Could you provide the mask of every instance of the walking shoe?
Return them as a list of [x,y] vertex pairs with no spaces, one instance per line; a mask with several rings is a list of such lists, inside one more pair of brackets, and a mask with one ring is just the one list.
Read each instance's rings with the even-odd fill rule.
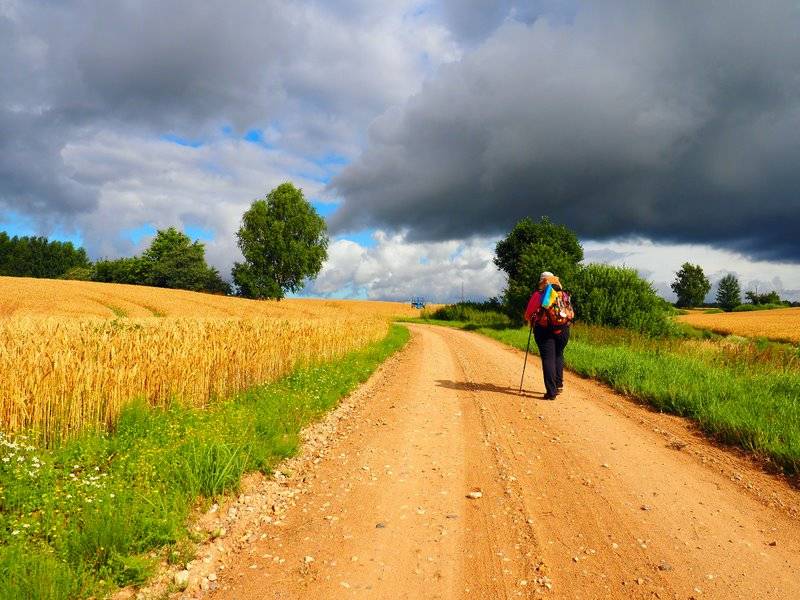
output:
[[543,395],[543,399],[546,400],[555,400],[557,394],[552,394],[546,393]]

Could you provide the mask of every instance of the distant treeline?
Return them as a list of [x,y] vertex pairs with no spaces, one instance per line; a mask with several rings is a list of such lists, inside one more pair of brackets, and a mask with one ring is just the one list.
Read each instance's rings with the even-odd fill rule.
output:
[[44,237],[10,236],[5,232],[0,232],[0,275],[11,276],[46,278],[59,278],[73,269],[89,269],[91,264],[84,249],[75,247],[71,242],[49,241]]
[[10,237],[4,232],[0,232],[0,275],[28,277],[70,279],[141,285],[224,294],[231,293],[230,284],[223,280],[217,270],[206,263],[204,243],[193,241],[186,235],[173,227],[157,232],[148,249],[138,256],[115,259],[104,259],[92,264],[83,248],[77,248],[70,242],[49,241],[43,237]]
[[712,286],[700,265],[695,265],[687,262],[683,264],[671,286],[677,297],[676,307],[681,308],[701,307],[718,308],[727,312],[739,312],[755,310],[761,310],[791,306],[800,306],[800,303],[781,299],[777,291],[773,290],[763,293],[755,291],[746,291],[744,295],[747,303],[743,305],[741,286],[739,281],[735,274],[729,273],[719,280],[715,303],[709,303],[703,302]]
[[288,181],[271,190],[266,198],[253,201],[242,217],[242,224],[235,235],[244,261],[234,263],[231,275],[233,286],[223,279],[217,270],[206,263],[204,245],[172,227],[158,231],[148,249],[138,256],[100,260],[93,264],[88,259],[84,249],[74,247],[71,243],[51,242],[42,237],[9,237],[3,232],[0,241],[0,275],[71,279],[152,286],[222,294],[235,293],[246,298],[265,299],[282,299],[287,292],[298,292],[319,273],[327,256],[328,239],[325,221],[306,198],[301,190]]

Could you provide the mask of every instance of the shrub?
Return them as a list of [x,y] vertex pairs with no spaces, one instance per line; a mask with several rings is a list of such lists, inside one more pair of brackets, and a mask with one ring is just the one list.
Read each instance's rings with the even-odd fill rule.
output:
[[733,312],[747,312],[765,310],[770,310],[775,309],[786,308],[786,304],[777,304],[771,303],[769,304],[742,304],[733,308]]
[[482,326],[490,326],[495,325],[506,326],[511,325],[511,321],[507,315],[500,312],[501,308],[499,303],[493,299],[485,303],[469,302],[462,302],[441,307],[431,312],[427,311],[423,312],[423,317],[448,321],[455,321],[469,323]]
[[598,264],[591,264],[579,270],[571,287],[567,286],[571,292],[577,319],[588,324],[603,325],[630,329],[653,335],[664,335],[671,331],[671,324],[668,319],[664,300],[657,296],[650,283],[641,278],[634,269]]

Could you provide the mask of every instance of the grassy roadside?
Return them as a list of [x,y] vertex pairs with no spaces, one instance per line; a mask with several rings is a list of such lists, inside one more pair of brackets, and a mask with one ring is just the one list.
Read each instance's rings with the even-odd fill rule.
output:
[[[628,331],[576,326],[565,354],[566,365],[576,373],[603,381],[618,391],[648,403],[661,410],[695,420],[703,431],[722,442],[740,447],[772,462],[788,474],[800,475],[800,354],[795,348],[774,344],[762,344],[741,338],[731,340],[683,339],[655,339]],[[426,322],[474,330],[524,351],[528,336],[528,329],[474,327],[469,324],[427,320]]]
[[59,599],[102,596],[118,586],[144,583],[160,556],[176,563],[189,559],[194,545],[186,526],[191,509],[215,497],[237,491],[243,474],[257,470],[268,472],[276,463],[297,451],[299,430],[336,405],[341,398],[367,379],[377,366],[406,343],[410,335],[405,327],[395,325],[383,340],[333,362],[305,367],[274,383],[258,387],[203,410],[182,407],[177,403],[164,411],[133,404],[124,411],[113,434],[90,434],[50,451],[30,445],[24,437],[9,438],[0,434],[0,600],[22,598]]

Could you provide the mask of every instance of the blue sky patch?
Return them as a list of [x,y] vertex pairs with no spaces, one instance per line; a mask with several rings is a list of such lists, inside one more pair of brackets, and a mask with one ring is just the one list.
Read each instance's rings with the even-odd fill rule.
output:
[[135,228],[124,229],[120,233],[120,237],[130,240],[133,244],[137,245],[145,238],[154,236],[157,230],[152,224],[144,224]]
[[243,137],[244,140],[253,143],[264,144],[263,131],[258,129],[252,129],[247,131]]
[[334,213],[339,207],[339,203],[335,202],[330,203],[326,202],[322,202],[318,200],[311,198],[310,202],[319,215],[326,219]]
[[14,211],[8,211],[4,213],[0,213],[0,231],[5,231],[10,237],[37,236],[42,235],[51,241],[72,242],[76,247],[83,246],[84,242],[82,235],[79,232],[67,233],[58,227],[47,234],[43,234],[35,225],[32,219]]
[[188,225],[183,228],[183,232],[193,240],[198,240],[202,242],[212,242],[215,238],[215,232],[212,230],[198,226]]
[[376,242],[373,236],[375,229],[365,229],[360,231],[337,236],[336,239],[350,240],[366,248],[371,248],[376,246]]
[[169,133],[161,136],[161,139],[175,144],[187,147],[196,148],[203,146],[203,142],[199,140],[194,140]]
[[[335,236],[333,236],[333,240],[349,240],[354,242],[363,247],[370,248],[375,246],[376,242],[373,236],[375,229],[363,229],[363,230]],[[339,207],[341,203],[335,202],[327,203],[312,199],[310,201],[312,205],[321,216],[327,220]]]

